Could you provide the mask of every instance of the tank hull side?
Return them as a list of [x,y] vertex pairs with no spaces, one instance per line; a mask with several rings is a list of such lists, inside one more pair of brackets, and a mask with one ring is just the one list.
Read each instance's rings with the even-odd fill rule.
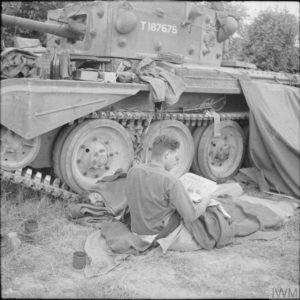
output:
[[120,100],[137,93],[142,88],[137,85],[115,84],[91,82],[56,80],[16,79],[7,79],[1,83],[1,124],[26,139],[31,139],[86,115],[107,106],[111,105]]

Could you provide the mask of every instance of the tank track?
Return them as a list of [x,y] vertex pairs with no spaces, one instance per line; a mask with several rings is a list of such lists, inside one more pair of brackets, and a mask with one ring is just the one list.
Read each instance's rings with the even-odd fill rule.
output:
[[[82,120],[87,119],[108,119],[115,120],[119,122],[124,125],[128,121],[132,121],[139,120],[141,121],[146,120],[177,120],[182,122],[188,126],[198,126],[196,127],[204,126],[208,126],[214,119],[214,115],[209,110],[204,113],[180,113],[158,112],[149,113],[141,112],[125,112],[103,111],[97,111],[88,115],[84,118],[81,118]],[[238,113],[222,113],[218,114],[221,121],[225,120],[244,121],[248,122],[249,112],[240,112]]]
[[21,169],[11,172],[5,171],[1,169],[1,181],[7,181],[19,184],[22,186],[29,188],[36,191],[40,191],[52,196],[56,198],[61,198],[65,200],[69,200],[70,202],[79,200],[81,196],[72,192],[65,183],[61,182],[58,178],[53,178],[49,175],[44,175],[40,172],[35,172],[30,168]]
[[[80,123],[87,119],[110,119],[118,122],[125,127],[127,127],[131,124],[143,122],[144,131],[153,120],[177,120],[182,122],[187,126],[198,127],[207,126],[214,121],[232,120],[237,121],[242,125],[248,124],[249,112],[231,113],[226,113],[214,114],[208,111],[204,113],[194,113],[190,114],[184,113],[154,112],[150,113],[140,112],[132,112],[98,111],[90,114],[83,118],[78,119],[76,122]],[[82,198],[82,196],[72,192],[68,186],[63,182],[61,180],[50,175],[44,175],[40,172],[37,172],[30,168],[26,167],[12,172],[1,170],[1,180],[13,182],[37,191],[41,191],[56,198],[58,198],[72,202],[76,202]],[[139,140],[135,145],[135,152],[139,147]]]

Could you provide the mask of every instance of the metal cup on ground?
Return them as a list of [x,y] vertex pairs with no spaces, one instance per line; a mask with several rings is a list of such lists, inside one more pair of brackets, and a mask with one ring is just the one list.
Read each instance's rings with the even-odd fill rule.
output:
[[73,267],[76,269],[81,269],[85,268],[88,259],[87,254],[83,251],[75,251],[73,254]]
[[38,224],[39,223],[35,220],[33,219],[29,219],[25,221],[24,225],[25,227],[25,231],[29,233],[34,232],[35,232],[39,231]]
[[38,222],[34,219],[27,219],[24,223],[24,231],[20,233],[20,236],[22,240],[26,242],[34,243],[36,242],[38,238],[38,234],[40,230],[38,224]]

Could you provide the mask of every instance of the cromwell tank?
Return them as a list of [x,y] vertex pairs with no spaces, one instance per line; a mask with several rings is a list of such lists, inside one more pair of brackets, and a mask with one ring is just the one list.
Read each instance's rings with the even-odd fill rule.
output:
[[248,107],[239,83],[240,78],[299,86],[300,78],[289,74],[258,71],[253,65],[222,60],[224,43],[237,30],[238,22],[216,6],[212,10],[198,2],[120,2],[97,1],[68,5],[61,9],[49,11],[47,23],[2,15],[2,25],[18,26],[47,33],[47,48],[32,47],[32,41],[15,37],[16,47],[4,49],[1,57],[1,175],[39,189],[43,189],[57,196],[69,197],[68,191],[80,194],[93,188],[101,177],[114,174],[119,168],[126,172],[133,164],[150,160],[151,146],[154,137],[162,133],[170,133],[180,139],[179,164],[172,172],[178,177],[190,170],[195,173],[216,181],[222,181],[234,175],[244,162],[247,153]]

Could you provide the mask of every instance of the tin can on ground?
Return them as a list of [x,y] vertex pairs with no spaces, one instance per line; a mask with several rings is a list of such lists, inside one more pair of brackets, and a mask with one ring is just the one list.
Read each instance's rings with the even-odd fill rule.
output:
[[38,222],[36,220],[32,219],[27,219],[29,220],[26,220],[24,225],[25,227],[25,231],[28,232],[35,232],[39,230],[38,226]]
[[87,254],[83,251],[75,251],[73,254],[73,267],[76,269],[82,269],[86,266],[87,262]]

